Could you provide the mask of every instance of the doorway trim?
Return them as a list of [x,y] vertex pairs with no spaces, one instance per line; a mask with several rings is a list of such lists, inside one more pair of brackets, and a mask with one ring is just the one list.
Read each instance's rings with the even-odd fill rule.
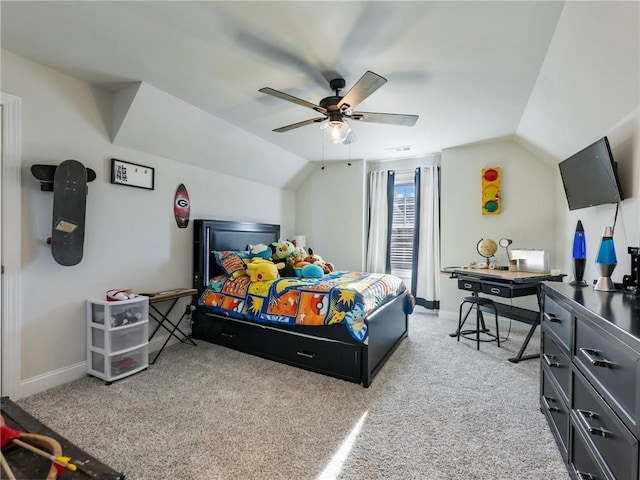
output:
[[2,223],[0,232],[4,232],[2,242],[2,267],[3,265],[1,300],[1,323],[2,333],[1,354],[2,396],[8,396],[15,400],[20,399],[21,355],[21,236],[22,229],[21,211],[21,98],[0,90],[0,104],[2,108],[2,156],[1,189]]

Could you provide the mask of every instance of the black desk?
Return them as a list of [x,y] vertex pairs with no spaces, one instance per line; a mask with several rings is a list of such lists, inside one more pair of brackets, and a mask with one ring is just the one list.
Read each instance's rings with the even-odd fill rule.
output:
[[[154,364],[166,346],[172,336],[179,340],[182,344],[186,341],[190,342],[193,346],[197,346],[190,337],[179,329],[179,325],[185,317],[190,314],[191,310],[190,305],[187,305],[179,320],[175,324],[167,318],[176,304],[179,298],[196,295],[198,290],[190,288],[178,288],[176,289],[154,293],[146,294],[149,298],[149,316],[157,322],[158,324],[149,338],[149,342],[154,337],[160,327],[168,331],[169,335],[151,363]],[[171,302],[163,314],[154,304],[171,301]],[[183,337],[177,336],[176,331],[180,333]],[[171,329],[164,323],[168,323],[172,327]]]
[[[494,301],[499,316],[509,318],[527,324],[531,326],[524,341],[517,355],[509,359],[510,362],[517,363],[522,360],[526,360],[539,357],[540,353],[523,355],[535,330],[540,323],[541,298],[540,293],[540,281],[562,281],[563,275],[554,276],[549,274],[542,274],[526,272],[515,272],[503,270],[480,269],[468,268],[454,268],[444,270],[450,274],[450,278],[456,278],[458,282],[458,289],[471,291],[473,296],[484,294],[506,298],[512,298],[535,295],[538,303],[538,311]],[[457,331],[449,335],[453,337],[458,335]],[[484,307],[483,311],[492,312]]]

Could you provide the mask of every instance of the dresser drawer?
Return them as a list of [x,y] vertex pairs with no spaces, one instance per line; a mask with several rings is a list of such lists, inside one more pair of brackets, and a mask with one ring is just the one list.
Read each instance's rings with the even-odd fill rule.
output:
[[638,386],[638,368],[640,355],[619,340],[582,319],[578,318],[576,322],[575,333],[575,346],[573,352],[573,360],[580,370],[623,421],[631,431],[637,432]]
[[572,447],[569,453],[569,468],[573,474],[572,478],[579,480],[609,480],[613,478],[605,474],[603,470],[594,457],[594,454],[588,446],[588,442],[583,437],[579,428],[578,429],[572,419],[570,426],[571,430],[571,443]]
[[326,341],[285,333],[267,328],[265,343],[266,350],[265,356],[272,359],[318,372],[328,374],[359,383],[361,379],[361,351],[359,347],[333,341]]
[[569,388],[571,376],[571,362],[568,355],[556,342],[552,336],[547,334],[543,330],[542,339],[542,363],[546,366],[548,371],[553,376],[560,388],[560,392],[565,402],[569,403]]
[[458,278],[458,289],[462,290],[466,290],[476,292],[482,291],[482,284],[480,281],[467,278]]
[[541,409],[547,418],[552,432],[558,443],[563,457],[566,458],[567,454],[569,430],[569,409],[553,383],[547,367],[543,367],[541,373],[541,397],[540,399]]
[[583,376],[578,372],[573,372],[572,421],[584,434],[585,439],[592,445],[592,449],[600,456],[614,477],[618,479],[638,479],[638,441],[619,419]]
[[558,338],[563,348],[568,352],[571,344],[571,326],[572,318],[571,309],[557,302],[549,296],[545,294],[543,309],[543,313],[541,321],[542,327],[553,332]]

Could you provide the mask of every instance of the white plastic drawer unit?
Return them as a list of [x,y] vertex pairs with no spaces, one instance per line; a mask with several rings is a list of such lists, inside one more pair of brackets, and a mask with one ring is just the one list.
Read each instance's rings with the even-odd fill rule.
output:
[[108,383],[138,372],[148,367],[148,323],[149,310],[148,297],[137,297],[129,300],[109,302],[101,299],[87,300],[87,374],[103,379]]
[[110,302],[98,300],[90,300],[88,306],[88,318],[91,322],[105,325],[105,318],[108,320],[106,324],[107,328],[115,328],[132,324],[140,321],[147,320],[149,316],[149,309],[148,298],[144,297],[137,297],[129,300]]
[[111,382],[125,377],[145,369],[148,367],[148,346],[146,345],[128,352],[111,355],[107,355],[96,351],[92,351],[90,360],[92,369],[88,373]]
[[110,330],[106,330],[94,327],[91,327],[92,342],[92,346],[98,349],[103,349],[109,352],[115,353],[137,347],[147,343],[148,335],[148,322],[136,322],[136,323],[115,328]]

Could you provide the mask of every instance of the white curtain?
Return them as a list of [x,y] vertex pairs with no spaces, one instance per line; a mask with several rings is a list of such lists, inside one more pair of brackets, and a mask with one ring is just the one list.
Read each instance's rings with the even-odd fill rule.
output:
[[418,202],[416,213],[416,233],[414,243],[414,261],[412,289],[416,299],[416,303],[430,309],[439,309],[440,285],[440,218],[439,167],[435,166],[416,169],[416,182]]
[[389,185],[387,171],[372,171],[369,175],[369,224],[365,271],[375,273],[386,273],[388,262],[389,213],[388,189]]

